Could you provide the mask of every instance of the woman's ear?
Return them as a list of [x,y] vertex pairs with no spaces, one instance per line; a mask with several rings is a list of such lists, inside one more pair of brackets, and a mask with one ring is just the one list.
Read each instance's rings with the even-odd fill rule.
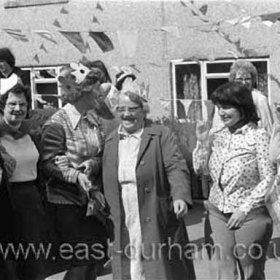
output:
[[107,96],[111,88],[111,84],[109,83],[102,83],[100,86],[100,91],[101,89],[102,93],[104,93],[105,96]]

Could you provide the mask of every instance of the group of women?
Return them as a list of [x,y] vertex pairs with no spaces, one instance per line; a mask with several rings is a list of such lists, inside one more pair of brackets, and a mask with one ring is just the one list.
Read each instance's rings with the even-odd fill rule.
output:
[[[0,122],[0,165],[1,169],[0,216],[5,229],[0,231],[2,247],[8,243],[25,248],[33,244],[35,248],[41,244],[52,243],[51,258],[64,262],[67,272],[63,280],[96,280],[100,268],[111,258],[114,279],[150,280],[159,279],[173,280],[196,279],[191,254],[188,248],[188,237],[183,218],[192,204],[188,166],[178,148],[176,139],[169,129],[147,119],[148,103],[144,90],[136,83],[134,74],[124,71],[117,76],[117,89],[112,83],[106,69],[100,61],[95,62],[83,61],[63,68],[58,77],[65,105],[60,109],[44,124],[40,139],[34,138],[27,119],[31,100],[29,89],[19,83],[0,96],[0,105],[3,112]],[[209,200],[209,218],[215,244],[220,245],[220,250],[215,250],[212,261],[216,272],[215,279],[235,279],[238,273],[245,279],[264,279],[264,265],[265,255],[272,232],[272,221],[265,207],[265,195],[274,179],[274,169],[269,157],[269,137],[266,131],[258,126],[260,112],[256,108],[251,88],[237,79],[249,81],[251,77],[236,77],[232,81],[218,88],[211,96],[222,122],[216,125],[209,131],[209,125],[199,121],[197,127],[197,146],[193,154],[195,170],[210,174],[213,181]],[[11,255],[4,256],[2,263],[5,279],[39,280],[45,278],[46,259],[38,259],[35,255],[19,256]],[[102,114],[104,107],[111,113],[112,106],[115,110],[116,122],[113,114]],[[258,244],[254,250],[247,251],[251,244]],[[65,256],[66,247],[69,254]]]
[[[117,77],[117,91],[97,63],[84,62],[63,67],[58,79],[65,104],[44,124],[39,143],[32,136],[27,117],[30,107],[30,93],[27,87],[19,83],[0,96],[3,113],[1,120],[1,169],[2,173],[1,188],[1,207],[7,207],[9,201],[10,219],[4,219],[6,235],[3,231],[3,246],[11,244],[16,248],[20,245],[25,251],[31,244],[36,248],[42,244],[52,243],[50,259],[62,262],[67,271],[63,279],[88,280],[96,279],[99,269],[112,257],[113,279],[181,279],[183,274],[186,279],[195,279],[193,264],[190,255],[182,255],[182,248],[186,249],[188,242],[188,235],[182,218],[188,211],[188,207],[192,204],[190,191],[189,172],[184,159],[179,151],[174,137],[168,128],[156,125],[146,119],[148,105],[144,93],[134,80],[136,76],[123,70]],[[24,256],[4,256],[2,263],[5,279],[16,279],[37,280],[46,278],[46,258],[38,259],[31,252]],[[105,106],[110,107],[116,105],[116,115],[119,120],[111,134],[113,120],[99,112]],[[71,252],[65,255],[66,247]]]

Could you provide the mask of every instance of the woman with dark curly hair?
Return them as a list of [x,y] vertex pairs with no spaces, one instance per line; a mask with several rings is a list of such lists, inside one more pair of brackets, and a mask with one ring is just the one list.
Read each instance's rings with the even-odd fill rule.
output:
[[201,172],[205,175],[209,174],[212,180],[208,205],[209,217],[215,249],[213,257],[211,261],[215,269],[217,279],[236,279],[236,263],[240,264],[240,273],[244,279],[265,279],[264,270],[267,249],[272,233],[272,221],[265,206],[265,195],[274,179],[274,170],[269,158],[269,137],[265,129],[256,126],[259,119],[250,90],[239,82],[231,82],[219,87],[212,95],[212,102],[217,106],[223,126],[212,128],[209,133],[209,124],[198,120],[196,132],[197,136],[197,145],[193,153],[193,161],[196,172]]
[[[258,123],[259,126],[265,128],[268,133],[271,134],[272,130],[273,123],[273,119],[270,107],[268,101],[267,97],[258,90],[256,89],[257,83],[257,79],[258,75],[256,67],[249,61],[245,60],[236,60],[232,65],[230,69],[229,82],[238,82],[247,87],[251,92],[252,98],[255,105],[257,113],[260,119]],[[221,121],[219,117],[217,108],[215,108],[215,113],[213,121],[213,127],[221,124],[222,125]]]

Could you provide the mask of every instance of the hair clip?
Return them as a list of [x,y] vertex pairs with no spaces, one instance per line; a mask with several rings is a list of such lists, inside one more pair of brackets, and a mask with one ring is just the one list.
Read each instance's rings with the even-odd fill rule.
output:
[[90,69],[82,64],[83,63],[77,63],[73,62],[69,64],[71,65],[70,66],[74,71],[71,72],[72,75],[76,77],[75,83],[76,82],[77,84],[81,84],[89,73],[90,71]]

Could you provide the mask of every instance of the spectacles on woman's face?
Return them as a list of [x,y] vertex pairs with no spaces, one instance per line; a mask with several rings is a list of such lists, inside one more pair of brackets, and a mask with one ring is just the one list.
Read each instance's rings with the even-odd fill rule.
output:
[[18,107],[21,109],[23,109],[27,108],[27,103],[21,103],[9,102],[5,104],[11,109],[14,109]]
[[140,110],[140,106],[136,106],[132,107],[117,107],[117,112],[120,113],[125,113],[126,111],[130,113],[134,113],[138,111],[139,108]]
[[245,78],[240,77],[238,78],[236,78],[235,81],[238,82],[242,82],[240,83],[244,82],[247,83],[252,81],[252,78],[250,77],[243,77]]

